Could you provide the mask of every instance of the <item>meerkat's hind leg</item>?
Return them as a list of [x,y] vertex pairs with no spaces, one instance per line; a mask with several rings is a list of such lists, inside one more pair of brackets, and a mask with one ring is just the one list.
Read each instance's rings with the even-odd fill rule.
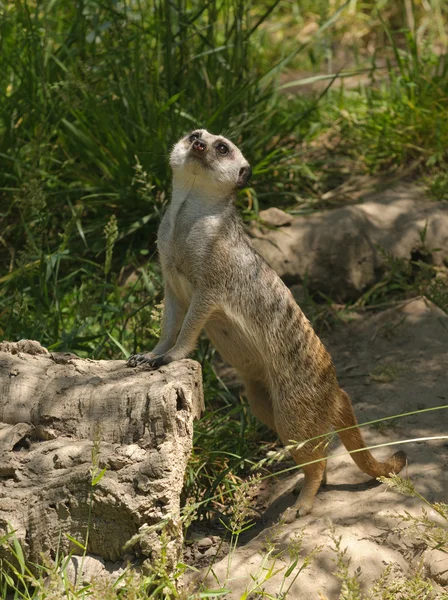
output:
[[[315,497],[321,485],[324,478],[326,461],[321,461],[303,467],[304,477],[298,499],[294,504],[283,512],[281,519],[287,523],[291,523],[298,517],[307,515],[311,510],[313,506]],[[303,460],[294,457],[298,465]]]
[[244,384],[245,392],[253,413],[259,419],[272,430],[276,431],[275,421],[271,396],[269,390],[262,382],[244,379]]
[[[293,494],[298,496],[302,489],[304,483],[304,479],[300,479],[296,484],[293,490]],[[323,462],[325,463],[324,470],[321,483],[321,487],[327,485],[327,459]]]

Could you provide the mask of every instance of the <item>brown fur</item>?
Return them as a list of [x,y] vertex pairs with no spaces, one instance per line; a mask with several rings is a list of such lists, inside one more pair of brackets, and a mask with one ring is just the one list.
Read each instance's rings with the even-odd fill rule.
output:
[[[165,306],[161,339],[152,353],[130,357],[129,366],[146,363],[156,367],[186,357],[192,350],[203,328],[224,359],[236,368],[244,381],[248,400],[255,415],[277,432],[283,443],[302,442],[337,429],[355,426],[357,422],[348,395],[339,387],[331,358],[309,322],[294,300],[289,290],[253,247],[233,206],[233,193],[248,164],[238,149],[227,140],[202,130],[192,138],[186,137],[175,146],[171,159],[174,174],[172,202],[161,223],[158,243],[165,284]],[[296,504],[284,514],[288,522],[310,511],[316,494],[325,476],[325,460],[302,467],[306,478]],[[399,472],[405,464],[405,455],[400,452],[384,463],[377,462],[368,450],[351,454],[359,468],[373,477]],[[298,465],[326,457],[323,443],[308,443],[291,452]],[[338,433],[348,451],[365,448],[359,427]],[[194,153],[191,140],[200,138],[206,146],[199,159],[189,160]],[[228,156],[220,156],[214,149],[216,143],[223,140],[232,149]]]

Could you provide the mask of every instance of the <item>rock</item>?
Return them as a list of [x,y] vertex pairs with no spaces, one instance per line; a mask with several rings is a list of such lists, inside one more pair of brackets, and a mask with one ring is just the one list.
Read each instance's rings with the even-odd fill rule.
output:
[[259,217],[262,222],[269,226],[276,227],[284,226],[291,224],[293,220],[293,216],[289,214],[282,210],[275,207],[268,208],[259,212]]
[[213,540],[209,537],[204,537],[197,542],[197,547],[201,549],[205,549],[208,548],[213,545]]
[[14,354],[23,353],[31,355],[44,354],[49,354],[48,350],[42,346],[38,341],[22,339],[17,342],[4,341],[0,343],[0,351],[7,352]]
[[4,423],[0,423],[0,447],[5,451],[11,452],[19,442],[29,437],[31,433],[34,429],[29,423],[20,423],[13,425],[9,425]]
[[99,557],[89,556],[81,557],[83,556],[72,556],[67,564],[65,572],[70,581],[74,584],[82,585],[88,583],[94,579],[99,579],[105,576],[106,570],[105,563],[103,559]]
[[402,183],[386,192],[367,196],[363,203],[307,216],[294,217],[290,226],[262,232],[252,228],[253,245],[288,284],[296,284],[306,280],[310,290],[318,290],[328,295],[336,302],[356,298],[368,287],[374,284],[380,277],[385,264],[384,251],[401,258],[419,257],[438,265],[448,262],[448,203],[428,201],[422,188],[416,185]]
[[88,555],[84,556],[79,556],[73,555],[67,562],[65,568],[65,574],[71,583],[78,586],[87,585],[94,581],[108,581],[113,585],[125,571],[128,565],[127,561],[117,563],[105,562],[101,557]]
[[427,550],[424,555],[424,561],[428,571],[428,575],[438,583],[441,587],[448,587],[448,553],[433,548],[432,550]]
[[[98,561],[121,561],[131,551],[142,559],[154,560],[161,552],[160,530],[165,530],[167,563],[174,565],[179,560],[183,543],[180,519],[180,497],[186,464],[192,447],[193,419],[199,416],[203,406],[201,366],[191,359],[173,363],[154,371],[126,368],[124,361],[91,361],[69,356],[63,362],[46,352],[33,353],[41,344],[31,342],[32,355],[26,354],[22,344],[2,343],[0,354],[0,538],[12,528],[28,560],[36,562],[56,551],[67,554],[81,551],[65,534],[83,544],[89,530],[87,556],[96,558],[90,562],[100,568]],[[0,557],[12,558],[6,545],[0,548]]]

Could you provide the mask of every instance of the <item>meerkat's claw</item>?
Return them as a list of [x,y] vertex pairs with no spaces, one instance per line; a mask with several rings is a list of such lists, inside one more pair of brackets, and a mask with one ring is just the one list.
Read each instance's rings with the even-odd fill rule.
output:
[[130,356],[127,362],[127,366],[130,367],[143,366],[149,369],[155,370],[166,364],[170,363],[173,359],[171,358],[169,354],[163,354],[157,356],[151,353],[147,353],[145,354],[137,354]]
[[154,358],[154,355],[151,353],[148,353],[144,354],[136,354],[132,355],[127,359],[126,366],[129,367],[136,367],[140,365],[144,364]]
[[297,503],[291,507],[287,508],[281,515],[280,520],[287,524],[294,522],[297,518],[302,517],[307,515],[311,512],[313,503],[311,502],[305,504]]
[[300,507],[302,506],[293,505],[295,506],[290,507],[283,512],[280,517],[280,521],[282,521],[286,524],[293,523],[297,519],[306,515],[310,513],[312,506],[306,506]]
[[281,515],[280,517],[280,521],[282,521],[286,524],[288,524],[292,523],[296,519],[298,515],[297,513],[297,509],[292,508],[294,507],[290,507],[284,511]]
[[163,365],[168,363],[170,361],[166,360],[166,355],[161,355],[159,356],[154,356],[150,358],[145,359],[142,364],[146,365],[144,366],[155,370],[157,369]]

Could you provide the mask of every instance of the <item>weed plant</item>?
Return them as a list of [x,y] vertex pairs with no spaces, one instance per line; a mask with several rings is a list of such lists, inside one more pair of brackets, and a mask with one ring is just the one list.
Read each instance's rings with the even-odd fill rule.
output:
[[[355,2],[343,13],[325,39],[328,46],[326,51],[327,73],[323,64],[324,58],[312,64],[322,73],[319,77],[296,77],[291,72],[280,87],[292,102],[301,89],[312,89],[313,84],[332,83],[320,104],[320,110],[311,117],[314,138],[307,137],[305,147],[299,145],[303,184],[298,194],[294,211],[306,211],[312,208],[334,206],[336,202],[347,201],[346,188],[354,188],[354,198],[361,198],[359,176],[392,174],[413,177],[423,175],[432,197],[444,201],[448,196],[446,172],[448,129],[446,117],[448,85],[447,36],[448,6],[446,2],[435,2],[430,6],[425,3],[389,2],[373,3],[370,11],[354,10]],[[314,14],[315,27],[325,12],[320,13],[326,3],[317,3]],[[299,35],[293,24],[294,18],[284,10],[283,18],[292,21],[289,31]],[[344,37],[331,46],[331,36],[339,36]],[[298,17],[302,22],[308,13],[302,9]],[[317,47],[314,43],[309,49],[308,55]],[[291,191],[298,189],[294,182]],[[290,94],[290,89],[295,89],[295,94]],[[353,43],[359,52],[354,52]],[[327,196],[334,200],[328,203]],[[349,46],[353,51],[347,54]]]
[[[448,5],[445,0],[415,0],[411,3],[400,0],[367,0],[361,3],[356,1],[350,2],[347,8],[328,33],[310,46],[305,55],[301,55],[291,61],[288,66],[288,80],[298,73],[330,73],[342,68],[363,68],[368,67],[372,57],[387,57],[387,36],[384,25],[397,32],[394,42],[401,46],[406,30],[416,31],[419,45],[427,41],[439,49],[447,45],[446,21],[448,14]],[[304,0],[295,3],[288,0],[280,0],[276,3],[275,18],[266,20],[262,25],[258,34],[263,41],[262,58],[268,61],[278,59],[288,53],[298,41],[302,43],[310,39],[318,27],[328,19],[332,11],[344,5],[344,0]],[[257,6],[265,8],[272,5],[269,1],[257,2]]]

